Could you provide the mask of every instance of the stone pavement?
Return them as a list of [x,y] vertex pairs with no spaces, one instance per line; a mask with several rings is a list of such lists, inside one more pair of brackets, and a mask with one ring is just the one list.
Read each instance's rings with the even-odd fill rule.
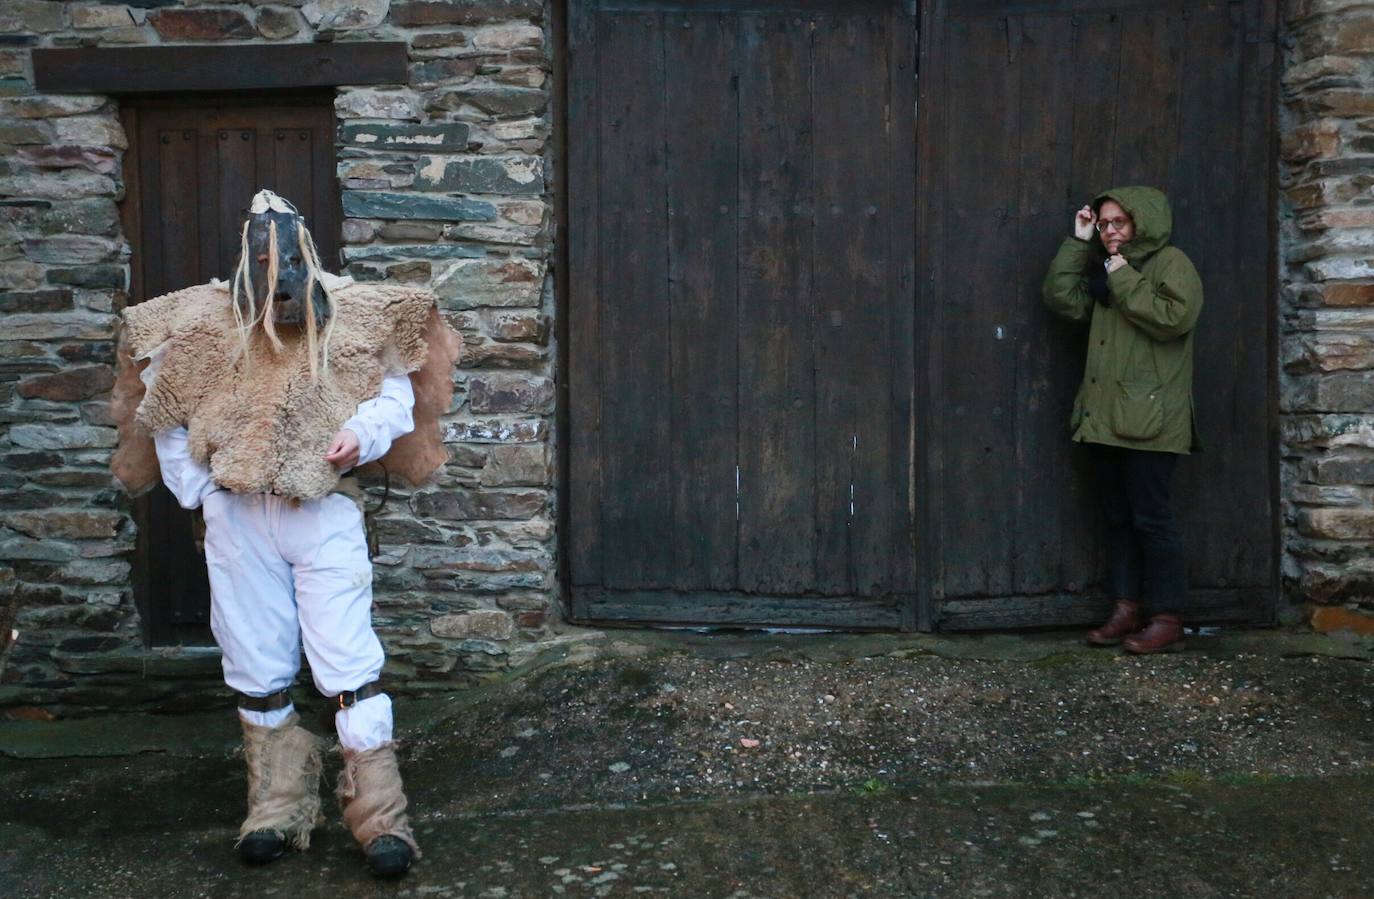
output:
[[769,635],[621,632],[570,634],[566,659],[541,671],[455,696],[397,701],[405,771],[425,858],[398,884],[371,882],[329,802],[312,849],[264,869],[243,869],[231,851],[245,789],[232,714],[223,709],[176,717],[127,715],[49,722],[0,722],[0,897],[509,897],[661,895],[691,897],[987,896],[1368,896],[1374,879],[1374,670],[1369,643],[1274,630],[1193,639],[1186,654],[1142,660],[1082,648],[1071,635],[965,637]]

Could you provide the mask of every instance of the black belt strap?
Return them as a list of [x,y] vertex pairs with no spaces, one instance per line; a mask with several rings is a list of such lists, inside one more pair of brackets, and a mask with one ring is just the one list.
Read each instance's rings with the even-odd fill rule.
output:
[[259,697],[250,696],[242,693],[238,693],[238,708],[256,712],[266,712],[279,710],[292,704],[289,687],[279,691]]
[[340,710],[348,709],[360,701],[382,694],[384,690],[380,681],[373,681],[353,691],[345,691],[330,699],[331,704],[336,703]]

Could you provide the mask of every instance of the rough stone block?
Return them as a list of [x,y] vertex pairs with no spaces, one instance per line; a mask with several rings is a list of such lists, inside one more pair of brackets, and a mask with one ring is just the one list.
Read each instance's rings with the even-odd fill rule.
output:
[[1346,632],[1368,636],[1374,636],[1374,615],[1342,607],[1325,606],[1313,609],[1309,622],[1313,630],[1322,633]]
[[1370,257],[1332,257],[1309,262],[1305,267],[1308,274],[1314,281],[1339,280],[1357,280],[1374,278],[1374,260]]
[[514,257],[493,257],[483,259],[456,262],[451,268],[437,276],[434,288],[444,308],[458,310],[488,306],[509,307],[538,307],[542,293],[545,268],[543,261]]
[[57,402],[68,402],[86,399],[109,391],[114,382],[114,371],[108,366],[86,366],[67,370],[22,381],[17,388],[19,395],[26,399],[39,399]]
[[1325,304],[1331,306],[1357,306],[1374,305],[1374,281],[1346,281],[1330,280],[1318,286],[1319,294]]
[[442,157],[425,156],[420,158],[416,186],[423,190],[457,191],[466,193],[518,195],[537,195],[544,191],[544,178],[542,158],[531,156],[487,156],[453,159]]
[[114,333],[115,316],[84,312],[36,314],[17,314],[8,316],[4,324],[6,338],[12,340],[85,339],[90,340],[107,339]]
[[79,30],[117,28],[135,26],[141,24],[128,6],[116,5],[101,5],[97,6],[69,6],[72,27]]
[[341,31],[368,28],[379,24],[385,19],[391,0],[310,0],[300,9],[306,20],[319,31]]
[[460,489],[447,491],[417,493],[412,499],[412,508],[417,516],[449,520],[524,519],[540,514],[547,505],[547,494],[537,491],[480,491]]
[[122,242],[94,236],[70,234],[61,234],[39,238],[31,238],[23,241],[23,251],[26,257],[37,262],[61,265],[85,265],[111,261],[122,258],[126,249]]
[[1368,54],[1374,53],[1374,10],[1353,8],[1341,10],[1338,15],[1316,16],[1299,28],[1297,34],[1297,46],[1301,56],[1308,59],[1325,55]]
[[479,414],[495,414],[517,412],[548,412],[552,410],[554,397],[554,384],[551,379],[532,375],[486,372],[469,377],[467,396],[470,409]]
[[45,290],[0,293],[0,313],[35,313],[67,311],[73,309],[73,295],[70,289],[49,289]]
[[75,146],[108,147],[119,149],[127,149],[127,138],[117,117],[111,116],[74,115],[58,118],[53,121],[56,143]]
[[258,11],[255,17],[254,22],[257,32],[269,40],[283,40],[296,35],[301,29],[302,25],[299,14],[291,10],[268,7]]
[[472,86],[436,93],[427,108],[438,111],[451,111],[471,107],[494,116],[511,117],[522,117],[542,114],[548,102],[548,94],[546,90],[506,86],[494,86],[486,87]]
[[410,69],[410,84],[415,85],[432,85],[449,82],[466,82],[478,71],[479,65],[477,61],[472,59],[444,57],[413,65]]
[[8,0],[0,6],[0,33],[49,33],[62,30],[64,26],[63,15],[63,4],[49,0]]
[[345,191],[343,195],[344,214],[350,217],[412,219],[455,221],[489,221],[496,218],[496,209],[491,203],[461,198],[426,195],[361,191]]
[[10,440],[17,447],[36,450],[94,448],[108,448],[116,445],[116,431],[110,428],[79,425],[21,424],[10,428]]
[[412,90],[383,90],[368,88],[359,88],[342,91],[335,99],[336,114],[341,118],[369,118],[392,119],[416,121],[422,117],[418,95]]
[[408,150],[459,151],[467,149],[471,127],[464,123],[453,123],[414,125],[382,123],[345,122],[341,128],[342,142],[374,150]]
[[59,509],[10,513],[3,516],[3,523],[10,528],[34,538],[49,538],[92,539],[109,538],[116,535],[121,525],[126,519],[124,515],[115,511],[79,509],[75,510]]
[[392,2],[389,19],[393,24],[403,26],[444,25],[448,24],[467,25],[518,19],[539,19],[543,13],[543,0],[411,0],[411,2]]
[[541,419],[518,419],[508,420],[493,419],[489,420],[462,420],[446,422],[444,426],[444,439],[446,443],[485,443],[516,444],[545,442],[547,436],[547,422]]
[[106,175],[79,170],[64,169],[39,173],[29,173],[0,177],[0,192],[10,196],[34,199],[70,199],[86,197],[113,197],[119,195],[114,179]]
[[543,47],[545,39],[545,33],[543,28],[528,23],[508,23],[479,28],[474,30],[471,35],[472,44],[475,48],[486,51],[506,51],[520,48]]
[[1354,508],[1319,508],[1300,510],[1297,519],[1297,530],[1305,536],[1336,540],[1374,540],[1374,510]]
[[1337,155],[1341,141],[1339,122],[1331,120],[1321,120],[1298,126],[1283,135],[1281,146],[1282,157],[1291,162],[1297,162],[1319,157],[1331,157]]
[[38,121],[18,121],[14,122],[0,122],[0,144],[15,145],[40,144],[47,144],[53,141],[53,131],[51,123]]
[[1374,485],[1374,455],[1364,454],[1344,454],[1320,458],[1313,462],[1311,470],[1312,479],[1322,484]]
[[148,20],[161,38],[167,41],[194,41],[245,40],[257,37],[257,32],[243,13],[228,9],[181,9],[168,8],[157,10],[148,15]]
[[532,342],[543,346],[547,341],[550,325],[549,317],[538,313],[521,310],[499,310],[490,313],[488,330],[493,339],[504,342]]
[[548,446],[543,444],[492,446],[488,463],[482,468],[480,479],[482,485],[490,487],[547,486],[551,484],[553,473]]
[[457,639],[475,638],[496,641],[505,641],[514,636],[515,626],[511,616],[504,612],[492,610],[440,616],[431,622],[430,629],[435,636],[444,638]]
[[547,352],[543,347],[520,343],[491,342],[487,343],[472,341],[465,349],[463,364],[469,368],[531,369],[542,366],[547,358]]

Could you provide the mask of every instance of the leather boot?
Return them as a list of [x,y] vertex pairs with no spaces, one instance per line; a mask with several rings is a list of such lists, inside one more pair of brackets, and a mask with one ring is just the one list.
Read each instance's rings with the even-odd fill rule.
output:
[[359,752],[343,748],[344,767],[340,774],[336,792],[342,808],[344,821],[363,850],[370,870],[378,877],[391,878],[403,875],[420,853],[405,813],[408,803],[403,791],[394,744],[389,744]]
[[1124,651],[1135,654],[1151,654],[1165,652],[1183,651],[1183,628],[1179,616],[1170,614],[1161,614],[1153,617],[1149,625],[1144,630],[1125,639],[1123,643]]
[[317,822],[320,806],[319,785],[322,763],[319,741],[314,735],[299,726],[299,716],[293,712],[281,725],[271,728],[254,725],[240,719],[244,733],[244,753],[248,771],[248,813],[242,825],[236,846],[243,860],[251,864],[263,864],[281,857],[288,846],[301,850],[308,849],[311,831]]
[[1138,603],[1132,600],[1118,599],[1108,620],[1101,626],[1087,633],[1086,640],[1089,644],[1100,646],[1114,646],[1120,644],[1125,637],[1139,630],[1138,611]]

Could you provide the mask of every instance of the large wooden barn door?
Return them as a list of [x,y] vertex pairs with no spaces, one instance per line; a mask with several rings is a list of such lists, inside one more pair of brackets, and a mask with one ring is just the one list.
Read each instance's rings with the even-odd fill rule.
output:
[[732,0],[706,3],[666,0],[573,0],[569,20],[568,114],[571,289],[568,305],[570,415],[569,568],[574,616],[580,619],[895,628],[916,625],[913,474],[914,4],[900,0]]
[[921,261],[919,330],[930,337],[930,415],[940,424],[931,444],[929,519],[938,627],[967,628],[1083,623],[1101,616],[1102,541],[1081,448],[1069,445],[1066,425],[1085,350],[1085,330],[1056,320],[1044,310],[1038,292],[1046,265],[1071,226],[1072,212],[1108,186],[1141,183],[1167,191],[1175,210],[1174,241],[1196,261],[1207,295],[1196,339],[1196,402],[1205,452],[1182,461],[1176,483],[1176,507],[1182,512],[1193,592],[1187,613],[1196,619],[1267,621],[1276,598],[1273,229],[1272,200],[1275,19],[1273,0],[1190,2],[1118,0],[952,0],[931,3],[923,20],[921,74]]
[[[197,101],[141,101],[126,108],[125,123],[132,141],[126,167],[125,223],[133,246],[131,303],[220,277],[227,278],[239,251],[239,231],[252,196],[259,188],[270,188],[295,204],[306,218],[326,268],[335,269],[338,255],[340,216],[333,147],[334,115],[330,96],[289,102]],[[208,643],[209,601],[205,562],[192,535],[191,518],[161,486],[137,502],[134,510],[139,532],[135,578],[148,639],[154,644]]]

